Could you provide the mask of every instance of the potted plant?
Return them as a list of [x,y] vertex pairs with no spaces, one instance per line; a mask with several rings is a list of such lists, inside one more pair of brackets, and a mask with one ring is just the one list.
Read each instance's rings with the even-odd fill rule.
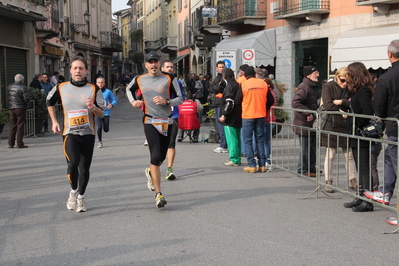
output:
[[6,125],[9,121],[9,110],[2,106],[4,105],[0,104],[0,134],[2,133],[5,123]]
[[132,41],[137,42],[142,40],[143,38],[143,30],[141,29],[135,29],[130,32],[130,37]]
[[[276,104],[276,106],[283,106],[284,102],[284,97],[283,97],[285,93],[288,89],[286,84],[276,81],[275,83],[277,87],[278,95],[278,100]],[[285,110],[279,109],[275,109],[276,122],[283,123],[288,120],[289,120],[289,116],[287,112]],[[272,132],[272,136],[274,136],[280,132],[282,128],[282,126],[281,125],[277,125],[273,128]]]
[[46,97],[45,93],[41,92],[41,90],[34,88],[28,87],[28,91],[30,95],[31,100],[28,105],[28,109],[33,109],[34,107],[35,128],[35,134],[39,134],[43,128],[43,124],[44,120],[48,118],[48,113],[46,103]]

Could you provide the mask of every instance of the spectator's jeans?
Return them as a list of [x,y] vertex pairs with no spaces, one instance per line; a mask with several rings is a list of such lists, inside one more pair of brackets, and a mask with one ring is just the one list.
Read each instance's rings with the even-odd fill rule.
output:
[[310,173],[316,173],[316,136],[315,134],[311,134],[309,135],[299,135],[298,134],[300,147],[301,149],[298,162],[298,173],[304,175]]
[[265,150],[266,162],[269,164],[271,164],[271,158],[270,160],[271,150],[271,132],[274,126],[275,126],[274,124],[266,123],[264,127],[264,144]]
[[[241,129],[241,133],[240,136],[242,145],[241,146],[241,154],[246,156],[244,141],[243,135],[243,131]],[[254,154],[257,154],[257,149],[255,141],[255,134],[253,134],[253,139],[252,144],[253,146]]]
[[218,129],[220,140],[219,148],[220,147],[224,149],[228,149],[224,130],[224,125],[221,124],[219,120],[220,115],[220,111],[221,107],[215,107],[215,111],[216,125]]
[[[384,187],[379,189],[381,190],[380,191],[384,193],[389,193],[391,197],[392,196],[394,191],[395,185],[397,178],[397,145],[390,145],[390,144],[386,147],[385,151],[384,172],[385,170],[384,183]],[[390,141],[397,142],[399,138],[392,136],[388,136],[388,140]]]
[[255,139],[258,155],[257,153],[258,163],[259,167],[265,167],[266,159],[264,147],[264,133],[265,117],[261,118],[249,119],[242,119],[242,127],[243,137],[246,155],[249,167],[256,167],[256,162],[254,158],[254,151],[252,143],[253,135],[255,133]]

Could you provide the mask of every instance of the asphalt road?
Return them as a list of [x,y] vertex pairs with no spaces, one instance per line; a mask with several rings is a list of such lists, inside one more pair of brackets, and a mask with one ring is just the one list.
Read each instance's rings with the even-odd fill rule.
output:
[[[281,170],[273,170],[266,174],[249,174],[242,171],[247,162],[244,158],[242,167],[224,167],[223,162],[228,158],[226,154],[217,154],[212,151],[218,145],[214,143],[178,143],[175,171],[179,177],[174,181],[162,180],[162,191],[169,204],[160,210],[155,207],[154,193],[147,189],[144,170],[149,164],[149,149],[143,146],[144,140],[140,111],[132,108],[124,97],[112,112],[110,132],[103,135],[104,149],[95,149],[91,172],[91,179],[85,195],[88,208],[87,213],[77,213],[66,209],[69,186],[66,177],[66,162],[62,153],[61,136],[48,133],[24,140],[29,149],[8,149],[4,133],[0,154],[0,265],[239,265],[397,265],[399,258],[397,247],[399,234],[382,234],[397,229],[384,221],[395,213],[375,205],[375,211],[368,213],[355,213],[343,207],[343,203],[351,200],[350,196],[335,192],[332,200],[323,194],[305,199],[315,188],[314,182]],[[204,125],[201,132],[207,134],[208,126]],[[165,164],[162,168],[163,175],[166,169]]]

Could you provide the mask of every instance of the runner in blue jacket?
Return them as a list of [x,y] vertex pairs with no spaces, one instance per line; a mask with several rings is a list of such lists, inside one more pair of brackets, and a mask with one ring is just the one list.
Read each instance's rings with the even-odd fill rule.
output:
[[98,148],[102,148],[103,147],[102,136],[102,131],[104,128],[104,132],[108,132],[109,130],[110,117],[111,111],[110,109],[114,107],[117,103],[117,100],[111,91],[105,87],[105,79],[102,77],[98,77],[96,80],[96,85],[101,89],[104,99],[105,108],[104,109],[104,117],[102,118],[96,117],[97,133],[99,144],[98,143]]

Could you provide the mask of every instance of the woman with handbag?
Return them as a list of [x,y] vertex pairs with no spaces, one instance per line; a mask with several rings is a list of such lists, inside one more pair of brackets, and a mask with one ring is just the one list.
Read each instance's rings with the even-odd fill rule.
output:
[[[323,133],[321,136],[321,146],[326,147],[326,153],[324,165],[325,176],[326,184],[331,185],[333,184],[332,172],[333,168],[333,164],[337,151],[337,147],[341,147],[343,153],[345,157],[345,164],[349,178],[349,187],[353,189],[357,188],[355,165],[352,152],[348,145],[348,140],[349,139],[332,134]],[[337,111],[341,110],[347,112],[350,106],[350,92],[347,88],[347,82],[346,78],[347,74],[347,67],[343,67],[336,71],[334,79],[324,84],[322,90],[322,103],[319,105],[323,106],[326,111]],[[323,130],[341,133],[347,133],[347,129],[346,122],[342,115],[334,114],[329,114]],[[335,191],[330,187],[325,187],[325,192],[332,193]]]
[[[374,87],[371,75],[362,62],[354,62],[348,66],[348,76],[347,74],[348,87],[352,93],[351,107],[354,114],[373,115],[374,111],[372,105],[372,96],[374,91]],[[366,140],[359,140],[356,138],[350,138],[350,144],[358,173],[359,173],[359,195],[364,197],[363,192],[370,189],[370,168],[369,164],[370,160],[370,142]],[[349,134],[361,136],[360,129],[368,125],[370,119],[364,118],[355,118],[350,115],[347,119],[347,123]],[[355,212],[362,212],[373,211],[373,204],[356,197],[352,202],[345,203],[343,207],[350,208]]]

